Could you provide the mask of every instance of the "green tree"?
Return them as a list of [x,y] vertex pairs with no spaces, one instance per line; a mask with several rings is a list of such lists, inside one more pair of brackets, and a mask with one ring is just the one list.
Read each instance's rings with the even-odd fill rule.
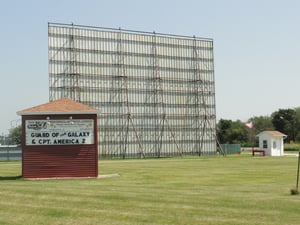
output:
[[272,114],[272,123],[275,129],[289,136],[285,139],[287,142],[291,141],[295,141],[296,139],[299,121],[297,120],[296,111],[293,109],[279,109],[279,110],[273,113]]
[[228,142],[227,131],[228,130],[229,130],[232,123],[232,121],[230,120],[220,119],[218,123],[217,124],[217,136],[220,143],[226,143]]
[[245,125],[240,120],[234,121],[230,120],[220,119],[217,125],[217,134],[219,142],[223,144],[232,144],[239,143],[243,145],[247,142],[247,131]]
[[14,128],[10,129],[8,137],[9,141],[9,144],[14,145],[21,145],[22,139],[22,126],[20,125]]
[[253,122],[254,126],[253,128],[255,132],[255,134],[257,134],[263,131],[268,130],[274,130],[274,127],[272,123],[272,118],[269,116],[256,116],[249,119],[249,120]]

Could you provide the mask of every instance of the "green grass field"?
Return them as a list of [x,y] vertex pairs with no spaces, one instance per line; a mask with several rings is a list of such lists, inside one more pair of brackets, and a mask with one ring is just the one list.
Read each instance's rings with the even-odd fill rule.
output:
[[290,195],[290,189],[296,187],[297,157],[253,157],[244,154],[232,156],[222,157],[208,157],[132,160],[115,160],[99,161],[99,174],[119,174],[120,177],[97,179],[41,180],[25,180],[18,178],[21,174],[21,162],[0,162],[0,224],[93,224],[118,224],[122,225],[147,224],[181,224],[193,225],[197,224],[212,225],[231,224],[235,225],[248,224],[292,225],[300,223],[299,207],[300,203],[300,195]]

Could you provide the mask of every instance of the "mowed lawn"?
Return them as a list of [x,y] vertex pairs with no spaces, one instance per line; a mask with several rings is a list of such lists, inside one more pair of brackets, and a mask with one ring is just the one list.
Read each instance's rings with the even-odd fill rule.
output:
[[290,195],[290,189],[296,186],[297,157],[253,157],[249,155],[237,155],[224,157],[219,156],[205,157],[158,159],[124,160],[99,160],[99,174],[119,174],[119,177],[96,179],[42,180],[24,180],[17,177],[21,175],[21,162],[0,162],[0,224],[94,224],[109,225],[118,224],[122,225],[147,224],[180,225],[209,224],[217,225],[226,224],[238,225],[243,224],[271,224],[285,225],[300,224],[300,195]]

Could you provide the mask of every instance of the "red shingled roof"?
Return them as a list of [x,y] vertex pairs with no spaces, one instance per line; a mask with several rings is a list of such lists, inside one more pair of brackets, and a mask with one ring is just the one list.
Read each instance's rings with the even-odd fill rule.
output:
[[51,102],[43,104],[33,107],[22,110],[17,112],[18,115],[32,115],[53,114],[96,114],[100,112],[97,109],[72,100],[68,98],[60,98],[62,99],[55,100]]

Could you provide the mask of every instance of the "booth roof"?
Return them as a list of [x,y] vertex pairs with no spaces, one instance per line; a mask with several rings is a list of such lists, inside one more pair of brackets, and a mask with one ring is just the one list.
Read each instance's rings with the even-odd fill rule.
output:
[[259,136],[264,133],[267,134],[268,134],[275,137],[287,137],[287,135],[282,133],[278,131],[270,130],[266,130],[268,131],[264,131],[260,133],[257,135],[255,136]]
[[56,100],[43,104],[29,108],[22,110],[17,112],[18,115],[41,115],[48,114],[46,115],[55,114],[98,114],[99,112],[97,109],[72,100],[68,98],[63,98]]

